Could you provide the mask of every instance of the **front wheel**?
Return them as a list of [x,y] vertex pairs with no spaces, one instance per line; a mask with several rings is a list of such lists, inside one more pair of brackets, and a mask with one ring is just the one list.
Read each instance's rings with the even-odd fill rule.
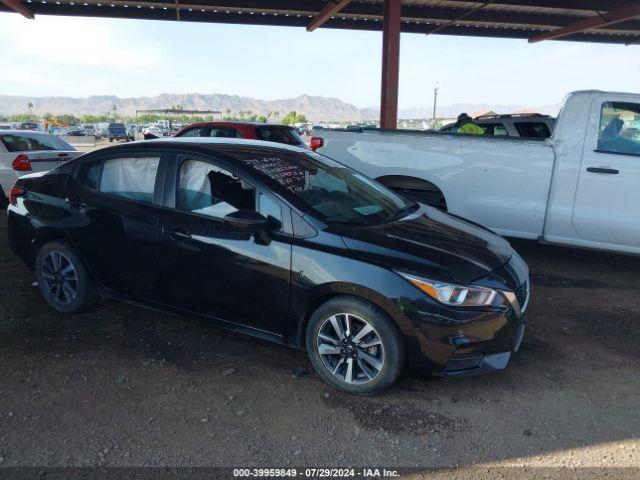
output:
[[52,241],[43,246],[36,257],[35,266],[39,288],[46,301],[55,309],[64,313],[73,313],[81,311],[95,303],[96,297],[93,287],[93,283],[86,269],[79,258],[67,244],[61,241]]
[[306,334],[306,348],[311,361],[318,374],[328,383],[340,390],[356,395],[375,395],[393,384],[401,372],[404,364],[404,347],[402,337],[396,325],[386,314],[370,303],[357,298],[344,296],[331,299],[319,307],[311,317]]

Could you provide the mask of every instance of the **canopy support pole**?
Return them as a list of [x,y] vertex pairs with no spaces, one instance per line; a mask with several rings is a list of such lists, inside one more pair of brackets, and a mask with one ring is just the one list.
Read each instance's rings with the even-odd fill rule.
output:
[[401,0],[384,0],[383,38],[382,59],[381,101],[380,118],[380,128],[396,129],[397,125],[398,101],[399,73],[400,38],[401,16]]

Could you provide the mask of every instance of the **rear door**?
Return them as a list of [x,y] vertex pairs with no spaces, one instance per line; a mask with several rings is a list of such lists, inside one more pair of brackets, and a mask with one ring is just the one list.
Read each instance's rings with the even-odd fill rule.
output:
[[573,224],[580,237],[586,241],[614,245],[625,250],[640,248],[640,136],[637,132],[640,127],[640,103],[634,103],[638,96],[630,98],[624,95],[607,94],[596,97],[591,108],[591,114],[584,145],[573,214]]
[[[288,208],[268,193],[261,190],[213,158],[187,153],[176,154],[174,167],[168,170],[165,203],[167,207],[161,213],[159,224],[159,267],[158,284],[160,295],[164,302],[176,307],[261,332],[278,335],[282,334],[287,313],[290,281],[291,241],[290,215],[284,215]],[[224,216],[241,209],[256,209],[271,221],[267,242],[251,234],[231,231],[225,225]]]
[[110,290],[137,300],[158,300],[155,288],[155,280],[157,269],[157,229],[163,181],[161,173],[165,157],[159,150],[146,149],[112,154],[79,163],[67,185],[66,198],[71,214],[68,223],[67,232],[77,250],[99,282]]

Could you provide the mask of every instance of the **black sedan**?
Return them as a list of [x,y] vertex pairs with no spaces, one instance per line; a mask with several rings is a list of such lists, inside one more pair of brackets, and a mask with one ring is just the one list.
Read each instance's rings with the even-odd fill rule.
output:
[[115,146],[83,155],[49,172],[21,177],[12,190],[8,210],[8,231],[11,248],[35,269],[39,287],[47,302],[60,312],[73,313],[89,307],[101,297],[114,298],[160,310],[215,322],[224,327],[305,350],[319,375],[331,385],[354,394],[374,394],[393,384],[407,362],[414,369],[449,377],[505,368],[522,339],[528,294],[528,267],[504,239],[477,225],[405,199],[372,180],[325,157],[301,148],[256,141],[194,138],[159,140]]

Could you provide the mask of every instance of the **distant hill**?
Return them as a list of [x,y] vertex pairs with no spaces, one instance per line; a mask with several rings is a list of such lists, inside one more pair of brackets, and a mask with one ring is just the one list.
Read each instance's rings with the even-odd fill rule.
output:
[[[269,112],[279,112],[279,118],[284,117],[288,111],[294,110],[305,115],[311,121],[349,121],[376,120],[379,116],[377,107],[360,108],[335,98],[319,96],[303,95],[293,98],[270,101],[234,95],[193,93],[191,94],[163,94],[151,97],[121,98],[114,95],[93,96],[81,98],[50,96],[46,97],[36,97],[0,95],[0,114],[18,114],[27,112],[29,101],[35,105],[33,110],[36,115],[42,115],[46,113],[82,115],[96,115],[111,114],[113,104],[120,115],[133,116],[137,109],[162,109],[169,108],[173,105],[182,105],[183,109],[218,110],[224,115],[236,115],[240,112],[251,112],[255,114],[269,116]],[[437,113],[438,118],[452,118],[463,112],[470,113],[490,110],[500,113],[510,113],[525,110],[554,115],[558,113],[560,104],[538,107],[527,107],[520,105],[499,105],[460,103],[451,105],[439,105]],[[407,119],[431,118],[433,112],[428,108],[412,108],[399,110],[399,117]]]
[[294,110],[305,115],[312,121],[331,121],[362,120],[362,112],[356,107],[338,99],[319,96],[302,95],[295,98],[269,101],[233,95],[215,94],[162,94],[154,97],[122,98],[113,95],[105,96],[93,96],[85,98],[59,97],[35,97],[0,95],[0,114],[26,113],[29,102],[34,104],[34,114],[41,115],[48,113],[60,114],[65,113],[79,116],[84,114],[93,115],[111,114],[113,104],[120,115],[133,116],[137,109],[162,109],[169,108],[173,105],[181,105],[184,109],[219,110],[226,116],[228,112],[235,114],[241,111],[267,116],[271,112],[278,112],[281,119],[289,111]]

